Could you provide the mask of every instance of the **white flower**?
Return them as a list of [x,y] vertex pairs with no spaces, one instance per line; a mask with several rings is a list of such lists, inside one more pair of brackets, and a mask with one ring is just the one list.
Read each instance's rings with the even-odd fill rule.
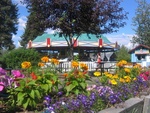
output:
[[62,102],[62,105],[65,105],[65,102]]

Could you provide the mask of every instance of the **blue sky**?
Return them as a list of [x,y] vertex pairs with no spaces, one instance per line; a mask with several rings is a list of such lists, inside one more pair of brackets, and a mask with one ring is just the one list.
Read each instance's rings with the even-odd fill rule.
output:
[[[121,5],[124,9],[124,10],[130,14],[126,15],[129,17],[127,18],[129,19],[125,20],[127,24],[122,28],[120,28],[118,32],[110,34],[105,35],[111,42],[115,42],[117,41],[121,46],[122,44],[125,45],[127,47],[131,48],[132,47],[132,43],[131,45],[130,41],[133,35],[135,35],[135,33],[133,29],[132,23],[132,19],[135,15],[135,11],[137,7],[137,5],[136,0],[122,0]],[[19,22],[17,35],[15,35],[13,36],[13,40],[16,46],[20,46],[19,45],[18,41],[20,40],[20,36],[23,34],[27,19],[26,16],[28,16],[28,13],[25,7],[21,3],[20,5],[20,1],[23,1],[21,0],[13,0],[13,2],[18,3],[19,11]]]

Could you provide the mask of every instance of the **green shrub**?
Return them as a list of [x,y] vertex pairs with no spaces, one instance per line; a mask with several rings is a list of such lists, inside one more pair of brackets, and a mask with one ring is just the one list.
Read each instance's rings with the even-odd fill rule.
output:
[[37,51],[34,49],[29,49],[21,48],[17,48],[19,49],[15,49],[10,51],[3,55],[2,56],[1,61],[5,63],[8,69],[9,68],[14,68],[12,69],[17,68],[21,68],[21,64],[23,61],[27,61],[31,62],[32,65],[37,65],[37,64],[39,61],[41,57],[41,54]]

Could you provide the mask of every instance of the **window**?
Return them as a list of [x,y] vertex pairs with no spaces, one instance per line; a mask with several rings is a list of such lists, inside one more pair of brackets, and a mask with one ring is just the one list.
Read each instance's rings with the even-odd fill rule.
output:
[[145,60],[146,55],[137,55],[137,59],[140,60]]

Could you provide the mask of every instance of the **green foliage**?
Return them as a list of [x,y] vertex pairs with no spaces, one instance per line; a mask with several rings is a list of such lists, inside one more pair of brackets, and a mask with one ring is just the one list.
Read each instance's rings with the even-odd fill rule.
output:
[[123,45],[122,45],[118,51],[117,50],[116,55],[117,59],[116,57],[117,61],[119,61],[124,60],[128,62],[131,62],[130,54],[128,53],[129,49]]
[[25,47],[25,45],[30,41],[28,40],[32,40],[34,39],[38,36],[43,34],[45,30],[45,28],[43,24],[44,24],[43,21],[44,18],[45,20],[44,15],[43,13],[43,15],[39,15],[39,12],[40,8],[39,10],[37,6],[39,2],[39,1],[37,2],[36,0],[36,3],[32,4],[32,7],[28,10],[31,12],[27,18],[28,18],[27,23],[25,30],[25,31],[21,37],[22,41],[21,39],[21,45]]
[[28,109],[26,108],[31,109],[36,108],[37,104],[37,103],[42,102],[42,94],[41,92],[43,91],[38,84],[35,83],[37,82],[29,78],[23,78],[25,79],[21,79],[21,80],[17,82],[21,85],[20,86],[15,88],[13,87],[12,87],[7,90],[9,94],[10,94],[8,98],[9,98],[9,100],[7,104],[10,104],[11,102],[11,106],[17,106],[15,105],[23,107],[24,109]]
[[79,55],[75,55],[74,57],[74,61],[79,61]]
[[54,71],[50,69],[52,68],[50,65],[47,69],[43,69],[43,71],[41,72],[38,71],[36,75],[38,75],[39,76],[36,82],[38,85],[39,83],[42,90],[43,88],[43,94],[47,95],[51,93],[52,92],[58,92],[59,91],[58,87],[60,83],[59,79],[58,81],[58,76],[59,76],[55,69],[53,67],[54,70]]
[[[59,29],[61,30],[60,35],[63,35],[65,38],[69,47],[69,51],[68,49],[70,59],[73,59],[73,43],[72,38],[76,37],[75,41],[76,40],[77,40],[79,36],[83,33],[100,35],[105,33],[109,33],[117,31],[119,28],[124,26],[125,22],[122,21],[127,18],[126,17],[126,12],[124,12],[122,7],[120,7],[120,1],[106,0],[108,1],[94,0],[88,0],[90,1],[84,0],[74,0],[76,1],[61,0],[45,1],[39,0],[38,2],[35,0],[32,1],[28,0],[24,0],[24,1],[27,5],[27,7],[31,13],[30,15],[36,14],[35,15],[35,17],[31,19],[37,18],[36,19],[36,21],[39,17],[40,22],[38,21],[35,23],[39,26],[34,28],[34,29],[38,29],[51,28],[54,30]],[[25,30],[32,31],[33,31],[33,26],[32,26]],[[27,37],[30,37],[27,35],[25,39],[23,40],[29,40]],[[32,36],[31,37],[36,35],[38,34],[32,34],[31,32]],[[36,10],[34,9],[35,7],[36,5]],[[34,20],[29,20],[32,21]],[[31,23],[26,23],[29,24]]]
[[37,64],[39,61],[41,56],[40,55],[36,50],[32,49],[31,49],[17,48],[19,49],[15,49],[8,52],[2,56],[2,62],[6,62],[4,63],[8,66],[7,67],[15,69],[13,68],[21,68],[21,63],[25,61],[31,62],[33,65],[37,65]]
[[13,4],[11,0],[1,0],[0,3],[0,11],[1,9],[0,14],[0,49],[4,48],[9,50],[14,48],[16,46],[13,43],[12,38],[13,34],[16,34],[18,21],[17,18],[18,20],[17,16],[18,18],[18,10],[17,5]]
[[[53,64],[43,69],[36,67],[37,68],[30,66],[32,67],[22,70],[24,77],[20,78],[14,78],[14,80],[10,87],[7,88],[7,92],[9,95],[7,105],[12,105],[10,106],[16,108],[19,107],[23,108],[26,110],[33,110],[37,109],[37,106],[38,104],[43,102],[43,99],[45,95],[53,94],[58,92],[58,86],[60,83],[58,79],[58,72],[57,74],[56,69],[53,65],[55,64]],[[41,104],[40,106],[42,106]]]
[[89,74],[88,76],[85,72],[82,72],[79,68],[78,70],[74,69],[73,69],[69,72],[68,73],[68,77],[67,75],[64,81],[65,82],[64,85],[64,89],[66,92],[66,96],[70,95],[71,94],[76,94],[74,95],[83,94],[88,94],[87,89],[86,91],[87,84],[87,80],[90,80]]
[[107,104],[106,106],[106,103],[102,100],[103,99],[98,97],[100,95],[97,94],[97,98],[95,100],[94,104],[92,106],[93,111],[98,112],[106,108]]
[[150,2],[146,2],[146,0],[139,0],[137,1],[138,5],[136,10],[136,14],[134,18],[133,19],[133,24],[135,27],[135,31],[137,36],[134,36],[132,42],[134,43],[143,44],[149,46],[150,46],[150,26],[149,28],[150,24]]

